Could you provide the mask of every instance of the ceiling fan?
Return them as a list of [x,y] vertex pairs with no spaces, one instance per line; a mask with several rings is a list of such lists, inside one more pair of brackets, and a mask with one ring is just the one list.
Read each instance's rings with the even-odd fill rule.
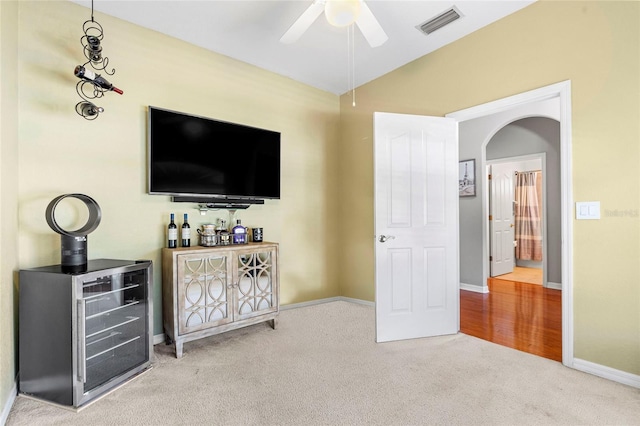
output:
[[309,27],[313,24],[323,11],[330,24],[339,27],[347,26],[355,22],[367,41],[371,47],[376,47],[382,45],[387,41],[388,37],[367,5],[363,0],[314,0],[313,2],[293,24],[281,38],[281,42],[287,44],[296,42]]

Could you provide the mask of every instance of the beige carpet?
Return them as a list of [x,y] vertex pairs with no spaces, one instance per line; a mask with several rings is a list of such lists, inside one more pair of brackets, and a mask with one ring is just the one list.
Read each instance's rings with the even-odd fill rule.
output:
[[461,334],[450,336],[381,344],[375,344],[374,308],[347,302],[331,303],[282,311],[278,330],[273,330],[263,324],[186,344],[184,358],[177,360],[166,345],[155,346],[155,368],[77,413],[19,396],[8,418],[8,425],[379,425],[485,424],[494,425],[548,424],[597,425],[640,425],[640,390],[609,381],[564,367],[558,363]]

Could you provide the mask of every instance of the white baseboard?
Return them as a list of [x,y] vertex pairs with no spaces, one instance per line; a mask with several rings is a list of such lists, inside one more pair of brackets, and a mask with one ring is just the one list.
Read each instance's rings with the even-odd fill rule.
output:
[[562,290],[562,285],[561,283],[557,283],[548,281],[547,284],[547,288],[558,290]]
[[314,300],[305,302],[283,305],[280,306],[280,310],[286,310],[299,308],[327,303],[338,301],[343,301],[365,305],[375,307],[375,302],[368,301],[360,299],[338,296],[339,297],[334,297]]
[[587,373],[620,383],[636,388],[640,388],[640,375],[637,375],[612,368],[577,358],[573,359],[572,368]]
[[10,413],[12,407],[14,403],[17,396],[17,381],[16,379],[3,408],[2,412],[0,416],[0,425],[5,425]]
[[489,288],[487,285],[483,286],[479,286],[471,284],[464,283],[460,283],[460,289],[463,290],[475,292],[480,293],[489,293]]
[[166,338],[164,333],[160,333],[162,334],[154,335],[153,338],[153,345],[157,345],[163,343],[165,343],[165,340]]
[[299,308],[327,303],[343,300],[341,297],[332,297],[330,298],[318,299],[305,302],[296,303],[284,305],[280,305],[280,310],[286,310]]
[[375,303],[376,302],[359,299],[346,297],[339,297],[340,300],[352,303],[360,304],[372,307],[376,308],[375,307]]

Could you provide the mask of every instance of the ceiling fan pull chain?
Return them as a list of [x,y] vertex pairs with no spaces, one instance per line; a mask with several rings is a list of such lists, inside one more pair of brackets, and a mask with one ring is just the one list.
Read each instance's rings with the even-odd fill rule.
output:
[[349,77],[348,75],[349,88],[351,89],[352,99],[352,107],[356,107],[355,90],[355,52],[354,41],[355,37],[354,28],[354,24],[351,24],[347,30],[348,38],[348,59]]

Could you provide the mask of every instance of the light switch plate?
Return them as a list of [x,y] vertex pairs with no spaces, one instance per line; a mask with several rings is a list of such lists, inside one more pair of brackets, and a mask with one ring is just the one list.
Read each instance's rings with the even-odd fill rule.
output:
[[596,220],[600,219],[600,201],[595,201],[593,202],[576,202],[576,219],[581,220],[587,219],[588,220]]

